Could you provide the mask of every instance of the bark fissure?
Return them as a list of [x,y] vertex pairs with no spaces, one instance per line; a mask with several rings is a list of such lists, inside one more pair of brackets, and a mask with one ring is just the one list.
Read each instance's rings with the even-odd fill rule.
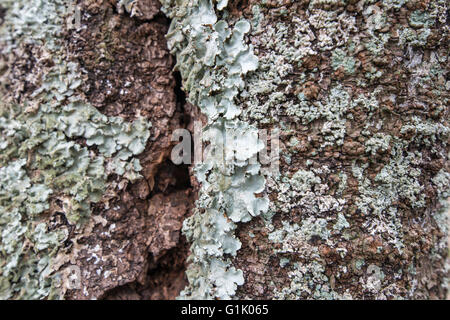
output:
[[[169,159],[173,145],[171,134],[175,129],[186,128],[191,122],[190,112],[185,110],[186,101],[178,73],[172,71],[174,60],[167,51],[164,37],[170,21],[159,12],[150,17],[136,18],[104,1],[96,2],[82,1],[81,6],[83,15],[82,23],[86,28],[72,31],[68,38],[70,50],[86,72],[88,81],[83,89],[87,98],[98,110],[109,116],[120,116],[132,121],[137,115],[147,117],[152,123],[152,127],[156,132],[150,139],[145,150],[139,157],[142,165],[143,179],[127,186],[117,197],[120,201],[114,206],[125,206],[128,212],[134,211],[143,229],[144,236],[125,230],[136,228],[132,220],[125,220],[122,227],[124,232],[133,238],[133,246],[143,246],[130,261],[138,259],[136,272],[124,283],[120,281],[112,287],[110,286],[98,297],[106,299],[124,298],[155,299],[174,299],[186,284],[184,272],[187,253],[187,244],[180,234],[182,222],[189,215],[195,199],[195,191],[191,185],[188,165],[175,166]],[[117,220],[116,216],[102,213],[108,210],[100,206],[96,211],[97,215],[103,216],[108,220]],[[111,176],[112,180],[119,178]]]

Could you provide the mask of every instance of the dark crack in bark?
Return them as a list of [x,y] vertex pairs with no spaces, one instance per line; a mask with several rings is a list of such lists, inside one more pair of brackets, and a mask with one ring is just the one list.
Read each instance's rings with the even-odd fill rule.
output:
[[67,42],[71,58],[81,66],[86,78],[82,91],[88,101],[105,115],[122,117],[130,122],[140,115],[152,122],[151,135],[145,151],[139,156],[143,178],[133,184],[112,174],[108,179],[113,187],[105,191],[107,201],[95,205],[91,225],[72,238],[73,244],[67,254],[71,263],[79,266],[82,271],[82,290],[67,291],[66,299],[174,299],[186,285],[185,268],[188,246],[181,233],[182,221],[190,214],[197,196],[197,188],[191,185],[191,169],[188,165],[175,166],[170,159],[171,150],[174,144],[171,140],[171,134],[175,129],[192,127],[191,121],[194,108],[186,103],[179,75],[173,72],[174,60],[167,49],[165,37],[170,22],[159,11],[159,2],[155,0],[139,1],[141,14],[133,18],[117,9],[115,1],[85,0],[80,3],[82,22],[82,27],[68,32]]

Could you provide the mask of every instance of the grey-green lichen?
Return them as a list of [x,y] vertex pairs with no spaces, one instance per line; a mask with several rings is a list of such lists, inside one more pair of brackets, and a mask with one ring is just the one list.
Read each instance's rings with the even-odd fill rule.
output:
[[119,0],[117,4],[118,11],[120,12],[124,9],[128,12],[133,16],[133,9],[134,5],[136,2],[136,0]]
[[400,42],[415,46],[426,46],[428,38],[431,33],[430,27],[435,23],[436,18],[439,14],[439,4],[437,4],[438,1],[433,1],[432,6],[435,7],[430,10],[426,11],[416,10],[410,13],[408,20],[410,27],[405,27],[400,30]]
[[61,202],[60,209],[70,223],[80,225],[90,217],[91,204],[100,201],[107,185],[107,176],[113,172],[130,180],[139,179],[140,163],[134,156],[142,152],[150,135],[150,123],[140,118],[130,124],[118,117],[107,117],[85,102],[76,92],[83,80],[77,64],[66,60],[61,37],[70,2],[61,0],[33,0],[29,1],[8,1],[1,3],[7,10],[4,23],[0,28],[0,39],[4,45],[3,54],[11,54],[25,46],[38,46],[49,62],[41,73],[40,84],[23,104],[4,100],[0,106],[0,227],[1,233],[0,256],[0,298],[37,299],[58,297],[57,287],[61,279],[51,268],[51,261],[69,235],[66,227],[53,227],[43,214],[51,208],[51,201]]
[[347,73],[351,74],[355,72],[356,62],[354,58],[350,56],[350,58],[343,50],[339,49],[337,49],[333,51],[331,64],[334,70],[338,70],[341,66]]
[[[1,256],[0,299],[7,299],[15,296],[24,299],[37,299],[48,296],[52,297],[51,292],[53,279],[49,277],[50,271],[50,258],[56,254],[55,250],[61,242],[65,240],[67,230],[56,230],[48,233],[45,223],[33,222],[40,214],[49,208],[48,199],[53,191],[44,184],[33,184],[24,169],[27,159],[20,159],[0,168],[0,213],[1,239],[0,252]],[[30,251],[24,244],[27,239],[32,247]]]
[[[287,276],[291,279],[290,285],[274,293],[274,299],[297,299],[301,297],[319,299],[350,299],[351,295],[347,292],[341,295],[334,291],[329,284],[330,279],[324,274],[324,267],[316,261],[320,257],[319,248],[313,244],[312,239],[320,239],[326,244],[333,247],[335,242],[331,239],[333,234],[341,234],[345,237],[344,229],[351,227],[342,212],[345,201],[327,194],[329,189],[327,183],[321,179],[319,175],[327,175],[332,171],[325,167],[319,169],[299,170],[293,174],[290,180],[286,177],[282,178],[283,183],[277,184],[278,198],[272,205],[277,206],[276,211],[289,213],[292,209],[303,211],[305,217],[300,224],[282,221],[282,228],[275,229],[270,223],[268,227],[273,229],[268,238],[271,242],[280,244],[279,249],[274,249],[274,253],[280,256],[280,264],[282,259],[287,259],[285,255],[300,255],[307,258],[303,261],[293,263],[293,267]],[[337,247],[338,252],[345,256],[346,249]],[[336,213],[335,217],[329,213]]]
[[[192,243],[187,272],[189,284],[180,294],[180,298],[207,299],[228,299],[233,296],[238,285],[242,285],[244,281],[242,271],[234,268],[229,257],[235,256],[242,243],[232,234],[238,222],[247,222],[253,217],[267,211],[268,198],[257,198],[255,194],[264,191],[264,178],[259,175],[260,165],[252,160],[263,147],[258,138],[256,127],[238,119],[241,112],[235,101],[244,86],[244,76],[258,67],[258,60],[244,38],[251,28],[250,22],[242,19],[230,25],[227,21],[226,1],[220,1],[216,4],[209,0],[180,1],[162,0],[163,10],[172,21],[167,36],[169,49],[177,58],[176,69],[180,71],[183,81],[183,88],[188,95],[188,101],[198,106],[207,117],[209,123],[204,130],[204,140],[210,142],[202,164],[195,167],[197,179],[201,184],[197,206],[194,215],[184,221],[183,232]],[[218,11],[222,11],[223,20],[219,20]]]
[[386,151],[389,147],[391,139],[391,136],[383,133],[376,133],[370,138],[365,142],[365,151],[373,156],[380,150],[381,151]]
[[[409,269],[386,261],[433,260],[435,273],[444,272],[440,267],[446,248],[447,220],[444,209],[449,185],[445,167],[437,174],[433,171],[448,160],[448,87],[448,45],[442,40],[448,38],[445,13],[449,5],[443,1],[416,2],[410,1],[356,1],[321,0],[303,2],[289,1],[277,4],[265,2],[253,3],[250,38],[259,59],[259,69],[248,76],[239,100],[243,106],[242,118],[253,124],[271,128],[279,126],[283,134],[281,177],[267,177],[266,190],[273,200],[269,205],[269,211],[275,218],[266,220],[266,227],[270,229],[269,240],[275,243],[274,247],[261,245],[258,263],[264,263],[265,255],[278,258],[280,267],[289,272],[290,280],[285,288],[278,288],[274,297],[284,299],[315,298],[336,298],[346,296],[350,277],[360,286],[350,292],[358,297],[391,298],[418,297],[429,289],[418,283],[419,266],[413,263]],[[430,236],[427,240],[432,249],[423,246],[420,253],[416,254],[417,230],[426,234],[437,225],[444,236]],[[272,284],[273,274],[261,276],[259,264],[253,264],[246,270],[256,273],[254,280]],[[358,248],[367,241],[375,244],[373,249]],[[252,296],[253,285],[248,285],[244,297]],[[437,211],[435,197],[441,199]],[[336,290],[340,275],[344,279]],[[263,296],[272,296],[268,289]],[[335,253],[344,260],[335,259]]]
[[421,173],[420,169],[414,168],[421,162],[421,154],[417,152],[406,152],[406,157],[404,152],[405,144],[400,141],[394,142],[391,152],[392,156],[390,162],[385,165],[375,178],[376,187],[372,186],[372,182],[368,178],[364,177],[364,166],[359,167],[355,165],[352,169],[354,177],[358,180],[360,196],[357,199],[356,203],[358,207],[364,215],[371,215],[367,222],[368,230],[374,234],[381,233],[391,236],[389,242],[393,244],[400,252],[404,246],[402,239],[402,224],[398,215],[398,209],[394,204],[400,200],[406,200],[414,208],[425,207],[425,196],[423,192],[423,187],[419,180]]
[[[309,19],[305,21],[296,16],[292,16],[292,23],[288,24],[283,22],[261,26],[261,21],[265,18],[263,14],[258,14],[253,23],[255,27],[252,34],[258,37],[258,45],[266,49],[262,52],[258,52],[259,64],[258,71],[248,77],[245,90],[241,95],[241,99],[245,107],[243,115],[245,119],[256,121],[260,123],[273,123],[281,116],[285,115],[296,118],[303,123],[308,123],[319,118],[317,107],[310,103],[304,94],[300,93],[297,99],[292,99],[288,93],[306,82],[305,74],[298,75],[293,81],[289,75],[295,74],[295,67],[302,65],[306,57],[320,54],[320,52],[341,46],[349,41],[349,33],[355,30],[355,19],[346,12],[338,13],[315,8],[315,6],[310,4]],[[342,133],[342,122],[335,128],[329,128],[333,135],[338,135]],[[354,67],[351,61],[352,57],[347,57],[347,69],[352,71]],[[313,49],[313,42],[317,42],[317,50]],[[258,5],[254,5],[254,11],[258,11]],[[334,118],[340,117],[339,112]],[[328,116],[332,116],[332,109]],[[279,90],[280,86],[284,90]]]
[[[351,299],[351,295],[347,292],[341,295],[334,291],[330,284],[330,280],[324,273],[325,269],[323,265],[315,260],[320,257],[318,248],[310,243],[311,237],[315,236],[319,237],[327,242],[330,235],[327,225],[327,221],[322,218],[317,218],[311,217],[302,222],[301,226],[284,222],[282,228],[276,230],[269,234],[269,240],[275,243],[281,244],[281,248],[274,251],[278,254],[301,254],[310,257],[306,261],[300,262],[294,262],[292,270],[287,274],[290,280],[290,285],[274,293],[274,299],[297,299],[300,297],[307,297],[315,299]],[[347,272],[344,268],[342,272]],[[283,257],[282,259],[286,260],[287,258]]]
[[278,196],[278,202],[281,204],[276,211],[287,212],[293,208],[302,208],[305,212],[313,214],[335,210],[340,211],[345,203],[345,199],[340,199],[327,194],[328,188],[327,183],[320,178],[318,174],[328,173],[331,171],[326,167],[318,169],[306,170],[299,170],[293,174],[291,178],[283,177],[277,187],[279,191]]
[[[244,118],[262,123],[273,123],[283,116],[295,116],[299,113],[303,119],[316,119],[308,114],[316,107],[305,104],[305,97],[301,93],[296,100],[289,93],[304,85],[310,74],[297,72],[295,67],[303,65],[305,58],[318,55],[323,51],[331,51],[331,65],[334,70],[341,68],[350,76],[363,66],[366,77],[359,85],[366,86],[383,76],[383,70],[372,63],[368,64],[357,55],[367,49],[372,56],[382,60],[389,41],[398,41],[401,46],[427,46],[431,26],[438,20],[443,24],[445,5],[440,1],[432,1],[427,11],[414,11],[409,18],[413,26],[403,25],[397,29],[399,39],[394,39],[390,31],[393,26],[390,14],[405,5],[408,1],[359,1],[357,6],[362,12],[364,19],[364,30],[357,30],[354,16],[346,10],[336,9],[342,7],[340,1],[311,1],[305,14],[309,18],[303,19],[294,14],[290,15],[290,23],[280,22],[263,25],[264,16],[258,4],[253,5],[254,17],[252,35],[259,39],[254,43],[264,48],[262,52],[257,51],[260,66],[257,72],[249,76],[241,101],[245,104]],[[314,80],[318,85],[328,76],[317,68],[311,71],[321,76]]]
[[333,290],[329,284],[330,280],[324,273],[325,269],[321,264],[313,260],[309,263],[294,263],[294,269],[288,273],[289,280],[291,279],[290,285],[281,289],[282,290],[274,292],[274,298],[278,300],[297,300],[300,298],[310,297],[311,299],[322,300],[351,300],[352,296],[348,289],[344,294],[340,294]]

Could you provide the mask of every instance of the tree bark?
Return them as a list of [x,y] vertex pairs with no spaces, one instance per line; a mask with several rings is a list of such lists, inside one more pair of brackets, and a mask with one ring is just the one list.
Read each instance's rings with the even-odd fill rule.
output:
[[[5,299],[313,299],[445,299],[447,292],[448,264],[447,199],[450,195],[449,136],[449,9],[447,1],[435,0],[295,0],[273,1],[196,0],[190,1],[158,0],[4,0],[0,6],[0,298]],[[201,163],[173,164],[174,130],[186,129],[193,135],[194,148],[204,147]],[[195,139],[197,125],[202,125],[203,142]]]

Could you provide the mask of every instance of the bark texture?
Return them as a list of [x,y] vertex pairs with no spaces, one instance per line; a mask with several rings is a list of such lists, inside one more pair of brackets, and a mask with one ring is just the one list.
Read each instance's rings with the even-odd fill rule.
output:
[[[4,22],[2,26],[2,143],[2,169],[8,168],[19,159],[26,158],[28,162],[20,163],[23,177],[29,176],[12,192],[8,192],[8,179],[2,175],[2,208],[1,297],[6,298],[63,298],[70,299],[125,298],[170,299],[176,297],[186,282],[184,274],[187,245],[180,235],[182,220],[189,214],[196,196],[191,184],[187,166],[174,166],[168,160],[172,146],[171,135],[173,130],[187,126],[190,120],[184,105],[183,94],[178,92],[176,76],[172,71],[174,60],[168,52],[165,37],[169,22],[159,10],[158,1],[149,1],[139,17],[131,18],[121,5],[113,1],[82,1],[77,4],[81,14],[81,26],[75,27],[73,1],[39,1],[2,2]],[[132,132],[138,120],[149,124],[149,135],[135,151],[135,161],[119,150],[120,139],[107,142],[107,130],[98,123],[110,124],[111,119],[123,119],[124,128],[113,128],[113,136],[127,130]],[[62,114],[63,109],[73,105],[83,114],[74,119],[75,109],[56,122],[74,122],[78,128],[92,122],[92,130],[105,137],[94,142],[87,129],[73,134],[66,126],[57,126],[42,109],[46,108]],[[36,185],[48,187],[47,193],[40,198],[42,208],[34,210],[27,205],[36,203],[26,191]],[[100,162],[100,173],[95,173],[91,165],[84,171],[74,162]],[[82,218],[74,213],[79,201],[86,205]],[[39,222],[43,245],[34,236]],[[27,207],[15,192],[19,191],[26,194]],[[108,154],[103,148],[104,143],[113,145],[113,151]],[[96,191],[101,195],[94,199],[87,195]],[[46,163],[39,158],[49,155]],[[51,148],[38,148],[49,143]],[[69,181],[71,174],[78,174]],[[77,190],[72,184],[80,184]],[[28,130],[35,125],[37,130]],[[139,132],[136,136],[146,136]]]
[[[4,0],[0,5],[0,297],[4,299],[171,299],[175,298],[222,299],[444,299],[447,293],[448,269],[447,199],[450,195],[449,136],[449,9],[447,0],[285,0],[281,1],[143,0],[34,0],[22,1]],[[193,120],[203,122],[204,144],[210,147],[201,164],[176,166],[170,160],[172,131],[182,127],[194,132]],[[250,162],[258,152],[267,152],[271,161]],[[268,147],[257,134],[259,129],[269,130]],[[75,25],[74,5],[80,10],[81,25]],[[279,152],[270,136],[279,133]],[[223,151],[225,136],[229,145]]]
[[234,264],[245,272],[246,280],[237,295],[242,298],[321,299],[351,298],[356,299],[445,298],[448,272],[445,263],[448,251],[446,234],[447,226],[444,200],[449,191],[448,132],[448,70],[449,64],[448,3],[439,1],[268,1],[262,5],[250,1],[246,6],[235,11],[255,23],[248,40],[254,45],[261,66],[246,82],[248,95],[240,94],[244,117],[259,127],[281,127],[281,177],[268,177],[266,190],[271,200],[272,220],[257,219],[239,228],[238,233],[243,245]]

